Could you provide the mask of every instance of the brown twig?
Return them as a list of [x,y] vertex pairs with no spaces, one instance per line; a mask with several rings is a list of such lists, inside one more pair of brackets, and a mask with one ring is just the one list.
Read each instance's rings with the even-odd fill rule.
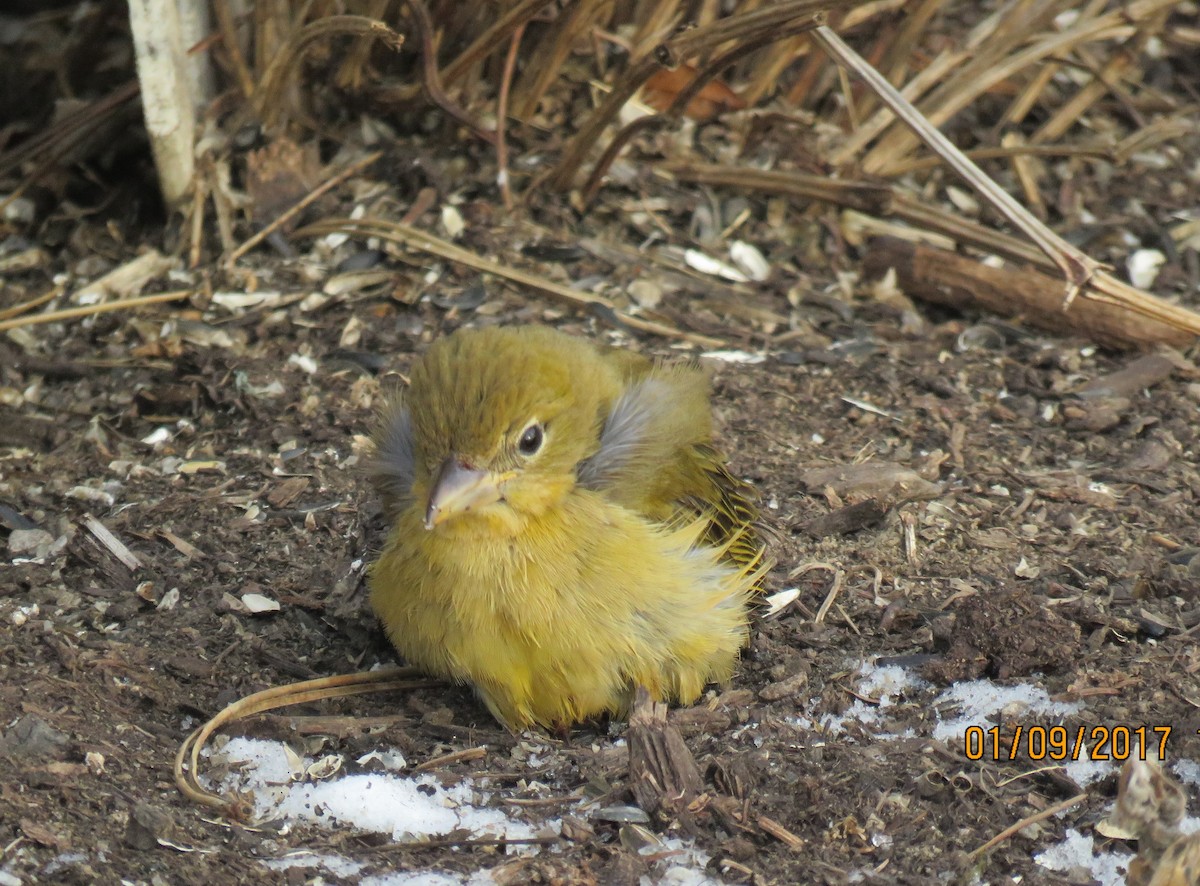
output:
[[161,293],[42,313],[0,322],[0,332],[15,328],[61,321],[166,302],[182,300],[191,296],[195,290],[188,289]]
[[240,798],[235,798],[232,805],[228,799],[201,786],[198,780],[200,752],[210,736],[222,726],[255,714],[291,705],[326,699],[439,685],[438,681],[425,679],[416,668],[393,667],[373,671],[315,679],[273,688],[258,692],[234,702],[189,735],[179,748],[174,761],[174,776],[177,787],[188,799],[205,806],[245,814]]
[[864,259],[865,274],[876,278],[891,269],[903,291],[931,302],[960,308],[967,306],[1004,316],[1019,316],[1029,325],[1060,333],[1067,322],[1073,330],[1109,347],[1144,348],[1160,344],[1186,348],[1200,333],[1200,315],[1161,301],[1134,289],[1119,298],[1104,298],[1095,290],[1088,290],[1075,304],[1066,319],[1061,309],[1061,281],[1032,268],[1018,266],[992,267],[974,259],[934,247],[887,238],[873,239]]
[[508,155],[506,134],[509,93],[516,62],[518,48],[525,30],[523,22],[513,33],[505,62],[497,100],[496,152],[497,156],[497,181],[507,210],[512,211],[513,203],[508,171]]
[[673,67],[681,61],[713,52],[731,42],[740,43],[773,35],[783,38],[813,27],[824,21],[825,9],[838,4],[836,0],[786,0],[717,20],[683,32],[660,44],[654,52],[634,62],[617,81],[603,102],[592,112],[568,145],[549,179],[550,186],[564,191],[570,186],[585,157],[597,142],[604,130],[625,104],[660,66]]
[[[380,21],[353,15],[331,15],[311,22],[293,33],[267,67],[255,94],[257,110],[265,128],[273,128],[279,120],[285,104],[282,100],[283,87],[292,70],[313,43],[335,36],[352,36],[378,39],[394,50],[399,49],[405,38]],[[412,4],[419,0],[407,0]],[[424,24],[429,25],[427,16]]]
[[994,837],[970,853],[969,858],[973,861],[999,844],[1028,826],[1050,818],[1070,808],[1087,799],[1087,793],[1080,793],[1051,807],[1047,808],[1020,820],[1002,831]]
[[1050,230],[963,154],[928,120],[906,101],[893,86],[828,28],[820,27],[814,33],[814,39],[840,64],[851,69],[866,82],[882,101],[923,141],[942,157],[948,165],[1009,221],[1023,232],[1062,270],[1068,281],[1065,308],[1101,268],[1100,264]]
[[449,97],[444,90],[437,64],[433,25],[427,8],[421,0],[404,0],[412,13],[421,47],[422,77],[422,85],[428,99],[450,116],[461,123],[477,136],[490,144],[496,145],[497,136],[494,131],[486,129],[467,112]]
[[249,238],[233,251],[226,260],[226,268],[230,267],[240,258],[330,190],[354,174],[371,165],[382,156],[382,152],[374,152],[350,164],[329,178],[311,191],[300,200],[279,215],[270,223]]

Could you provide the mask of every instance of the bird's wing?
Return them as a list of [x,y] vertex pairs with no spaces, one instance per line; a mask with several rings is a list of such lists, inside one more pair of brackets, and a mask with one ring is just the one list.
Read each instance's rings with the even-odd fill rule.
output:
[[696,512],[710,520],[705,535],[710,544],[725,549],[730,560],[744,566],[754,566],[762,560],[764,551],[758,532],[759,511],[755,502],[755,491],[750,485],[734,476],[719,453],[709,445],[699,444],[693,448],[694,459],[704,473],[700,494],[692,493],[685,500]]
[[581,486],[598,491],[620,486],[626,481],[655,467],[655,461],[660,461],[678,447],[681,434],[677,411],[679,390],[676,378],[652,374],[630,385],[616,401],[603,421],[598,450],[579,465],[577,476]]
[[597,451],[578,466],[577,477],[580,486],[604,493],[608,498],[653,520],[668,522],[702,519],[707,521],[706,542],[724,550],[733,562],[750,567],[761,559],[762,547],[754,528],[758,515],[752,487],[730,474],[722,457],[711,444],[711,415],[707,397],[708,379],[695,369],[660,367],[632,383],[615,402],[603,422]]
[[391,519],[411,503],[415,466],[414,441],[411,414],[407,406],[398,401],[385,415],[375,436],[375,454],[368,467],[373,480],[383,499],[384,512]]
[[620,396],[603,423],[598,451],[579,465],[578,478],[580,485],[593,489],[601,489],[615,482],[629,466],[653,451],[655,439],[661,435],[661,420],[655,416],[654,404],[669,394],[668,386],[658,379],[651,377],[633,385]]

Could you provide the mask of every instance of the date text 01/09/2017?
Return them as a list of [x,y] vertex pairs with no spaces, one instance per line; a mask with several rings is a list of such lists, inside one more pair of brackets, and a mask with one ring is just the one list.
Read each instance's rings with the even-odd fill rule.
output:
[[1136,727],[1118,726],[1017,726],[1008,730],[995,726],[985,729],[979,726],[970,726],[963,732],[964,752],[969,760],[1014,760],[1021,756],[1022,743],[1029,759],[1036,761],[1047,760],[1058,762],[1085,760],[1122,762],[1131,758],[1144,761],[1148,759],[1165,759],[1166,745],[1172,730],[1171,726]]

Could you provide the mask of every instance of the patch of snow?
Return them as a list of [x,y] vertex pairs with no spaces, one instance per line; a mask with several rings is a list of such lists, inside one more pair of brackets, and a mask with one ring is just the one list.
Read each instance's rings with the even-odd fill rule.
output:
[[1067,831],[1063,841],[1033,856],[1036,863],[1050,870],[1062,873],[1078,868],[1088,871],[1091,877],[1103,886],[1124,886],[1126,869],[1134,857],[1131,853],[1109,851],[1096,854],[1093,837],[1085,836],[1072,827]]
[[1051,717],[1062,717],[1076,713],[1082,708],[1079,703],[1053,702],[1043,688],[1028,684],[1002,686],[987,680],[957,682],[935,699],[934,705],[957,704],[961,712],[956,718],[940,721],[933,731],[933,739],[946,742],[960,741],[968,726],[988,727],[992,716],[1005,710],[1019,709],[1020,713]]
[[[473,836],[527,839],[536,836],[533,826],[510,818],[502,810],[486,807],[487,796],[478,792],[470,778],[444,788],[433,774],[411,777],[388,773],[355,774],[314,783],[293,781],[294,765],[281,742],[236,737],[211,754],[213,762],[237,765],[221,784],[222,791],[252,792],[255,799],[255,814],[260,819],[282,818],[288,821],[331,827],[341,826],[390,835],[393,840],[433,838],[464,829]],[[301,772],[311,766],[314,760],[305,757],[301,765]]]

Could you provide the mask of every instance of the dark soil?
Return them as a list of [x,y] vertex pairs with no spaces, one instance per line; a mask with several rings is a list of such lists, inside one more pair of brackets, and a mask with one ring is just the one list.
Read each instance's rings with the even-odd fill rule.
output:
[[[982,677],[1041,685],[1055,698],[1085,702],[1065,726],[1169,726],[1168,760],[1200,757],[1200,654],[1192,636],[1200,623],[1200,378],[1186,355],[1170,354],[1124,394],[1085,389],[1137,358],[988,318],[961,316],[833,284],[859,264],[830,214],[741,194],[708,195],[630,169],[589,214],[575,218],[558,195],[533,189],[515,217],[504,214],[491,187],[490,149],[433,138],[390,147],[376,178],[401,207],[429,180],[446,188],[416,224],[433,231],[450,194],[468,223],[460,246],[565,282],[596,278],[619,296],[634,279],[662,283],[661,322],[766,357],[762,363],[712,361],[720,447],[760,491],[774,558],[770,591],[799,586],[799,598],[776,618],[759,617],[733,685],[674,717],[702,775],[707,801],[650,829],[691,838],[712,857],[711,875],[735,883],[897,882],[1077,882],[1034,863],[1071,826],[1087,833],[1114,799],[1115,776],[1086,787],[1087,799],[972,859],[969,854],[1015,822],[1082,792],[1061,770],[1030,759],[969,761],[962,743],[931,740],[932,711],[916,698],[888,708],[888,739],[855,722],[836,737],[806,726],[855,702],[860,664],[878,659],[909,664],[937,686]],[[386,531],[360,467],[375,412],[428,342],[464,324],[540,323],[667,358],[697,351],[685,343],[631,332],[426,255],[385,256],[354,240],[333,250],[303,240],[289,258],[260,247],[233,277],[210,269],[216,291],[281,293],[261,305],[227,308],[201,294],[189,302],[23,329],[0,342],[0,541],[10,546],[0,577],[0,866],[27,882],[299,882],[305,877],[267,871],[260,861],[299,846],[365,861],[370,871],[504,867],[504,882],[633,883],[649,870],[627,829],[569,805],[516,809],[528,821],[574,814],[569,836],[516,863],[491,846],[407,847],[350,831],[250,829],[186,802],[172,783],[172,757],[190,729],[234,699],[273,685],[360,669],[394,657],[367,609],[363,572]],[[523,776],[510,760],[516,744],[461,687],[311,705],[298,713],[372,717],[372,729],[339,728],[327,747],[351,760],[373,748],[399,747],[411,763],[482,745],[488,755],[438,770],[448,780],[497,771],[495,804]],[[749,209],[736,237],[761,247],[775,270],[736,304],[705,279],[575,246],[594,237],[635,252],[650,233],[685,247],[698,206]],[[86,217],[70,239],[48,244],[42,266],[7,274],[0,308],[24,301],[70,273],[73,287],[134,256],[134,243],[170,249],[174,236],[135,228],[121,235]],[[560,798],[583,791],[611,805],[632,803],[627,751],[611,746],[625,726],[578,728],[535,773]],[[1098,180],[1082,165],[1075,182],[1111,226],[1164,225],[1190,198],[1126,176]],[[347,260],[389,271],[384,285],[309,301]],[[1162,277],[1196,305],[1187,254],[1170,259]],[[287,740],[294,735],[286,714],[233,729]],[[865,463],[887,468],[870,483],[812,473]],[[819,624],[814,618],[834,580],[829,569],[788,575],[817,561],[842,572],[843,586]],[[88,526],[93,517],[137,557],[125,566]],[[238,609],[249,591],[278,600],[280,612],[253,616]],[[1195,137],[1175,154],[1174,171],[1186,178],[1200,157]],[[346,216],[353,207],[348,186],[317,213]],[[866,499],[876,503],[830,525],[817,518]],[[1001,729],[1054,724],[1016,711]],[[1136,216],[1129,195],[1153,192],[1162,198]],[[205,284],[199,271],[150,291]],[[418,154],[429,179],[401,175]],[[525,250],[531,244],[572,246],[560,254]],[[466,168],[472,184],[449,186]]]

